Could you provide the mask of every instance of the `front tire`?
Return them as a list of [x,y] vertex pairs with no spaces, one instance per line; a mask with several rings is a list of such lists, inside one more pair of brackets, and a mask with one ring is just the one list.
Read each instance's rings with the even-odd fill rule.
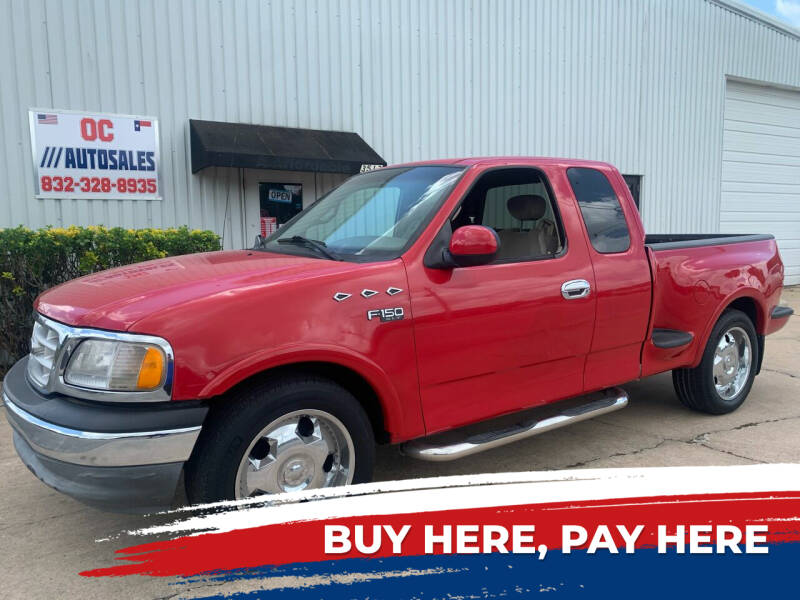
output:
[[754,381],[756,368],[759,360],[759,349],[754,325],[746,314],[738,310],[730,309],[723,313],[711,333],[699,365],[694,368],[673,369],[673,384],[678,397],[684,405],[694,410],[716,415],[729,413],[737,409],[746,399]]
[[271,494],[367,482],[371,479],[375,453],[374,435],[367,414],[354,396],[333,381],[315,376],[293,375],[262,381],[224,399],[210,412],[193,453],[185,468],[186,495],[192,504],[244,498],[264,494]]

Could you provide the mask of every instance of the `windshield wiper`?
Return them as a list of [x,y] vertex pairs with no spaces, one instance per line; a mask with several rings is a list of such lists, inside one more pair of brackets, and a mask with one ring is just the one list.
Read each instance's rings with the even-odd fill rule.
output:
[[309,239],[298,235],[287,238],[281,238],[277,240],[278,243],[300,245],[311,249],[323,256],[331,260],[339,261],[342,260],[326,248],[326,244],[322,241]]

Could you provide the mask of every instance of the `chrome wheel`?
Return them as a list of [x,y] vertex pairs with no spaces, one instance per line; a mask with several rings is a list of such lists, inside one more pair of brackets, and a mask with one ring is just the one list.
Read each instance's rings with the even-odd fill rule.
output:
[[739,394],[747,383],[752,363],[752,351],[750,339],[745,330],[738,326],[734,326],[727,330],[721,337],[716,347],[713,362],[713,375],[716,392],[722,399],[731,400]]
[[305,410],[291,412],[268,424],[252,441],[245,452],[239,466],[235,483],[237,499],[263,494],[271,494],[345,485],[351,483],[354,475],[354,449],[351,437],[344,425],[335,417],[327,412],[316,410]]

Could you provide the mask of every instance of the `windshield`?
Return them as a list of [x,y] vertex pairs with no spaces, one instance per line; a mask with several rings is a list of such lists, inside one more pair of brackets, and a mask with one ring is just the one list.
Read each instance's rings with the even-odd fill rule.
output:
[[463,171],[463,167],[441,166],[410,167],[381,169],[353,177],[298,215],[265,240],[260,248],[271,251],[356,261],[390,260],[399,257],[411,244],[446,197]]

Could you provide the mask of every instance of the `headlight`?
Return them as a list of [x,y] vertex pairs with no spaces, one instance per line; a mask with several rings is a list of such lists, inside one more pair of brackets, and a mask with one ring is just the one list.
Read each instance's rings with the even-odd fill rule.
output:
[[89,339],[81,342],[72,354],[64,374],[64,381],[68,384],[81,387],[103,390],[128,391],[144,391],[153,390],[163,385],[166,374],[166,359],[162,349],[154,345],[96,339]]

